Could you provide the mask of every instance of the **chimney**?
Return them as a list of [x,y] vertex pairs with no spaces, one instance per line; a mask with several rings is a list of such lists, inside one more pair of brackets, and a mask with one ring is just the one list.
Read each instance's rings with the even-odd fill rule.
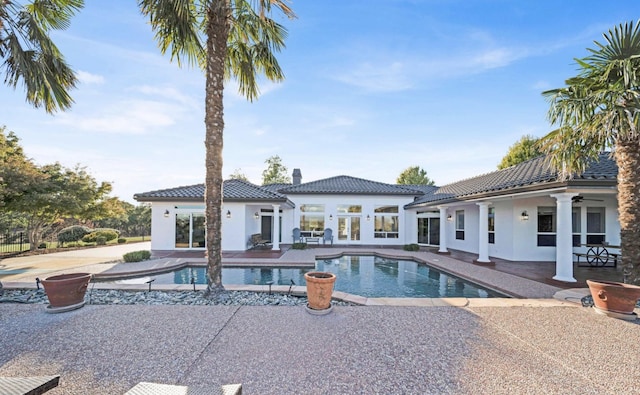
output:
[[300,185],[301,183],[302,177],[301,172],[299,168],[297,168],[293,170],[292,180],[293,178],[293,185]]

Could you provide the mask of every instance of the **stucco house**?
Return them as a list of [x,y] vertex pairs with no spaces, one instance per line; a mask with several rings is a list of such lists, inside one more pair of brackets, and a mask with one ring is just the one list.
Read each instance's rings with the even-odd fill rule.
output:
[[[592,163],[582,175],[560,182],[556,172],[548,168],[542,156],[508,168],[438,187],[414,185],[394,185],[347,176],[340,176],[303,183],[300,170],[294,169],[293,183],[259,186],[240,180],[225,180],[223,188],[222,250],[241,251],[251,248],[251,235],[260,234],[263,239],[271,240],[271,249],[279,250],[282,243],[291,244],[293,228],[299,228],[307,241],[321,243],[324,229],[333,229],[333,245],[360,245],[395,246],[414,243],[438,248],[438,252],[445,253],[452,249],[478,254],[477,263],[490,263],[492,257],[515,261],[556,261],[556,280],[574,283],[573,272],[574,252],[584,252],[586,244],[609,243],[613,245],[620,243],[620,228],[617,217],[616,183],[617,167],[607,154],[602,154],[599,162]],[[204,250],[204,184],[199,184],[135,194],[136,201],[152,203],[152,250]]]

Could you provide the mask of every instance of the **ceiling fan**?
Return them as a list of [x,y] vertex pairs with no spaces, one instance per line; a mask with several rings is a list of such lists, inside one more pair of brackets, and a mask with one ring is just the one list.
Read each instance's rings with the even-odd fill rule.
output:
[[583,201],[593,201],[602,202],[605,200],[597,199],[586,199],[582,196],[579,195],[572,197],[572,202],[575,203],[579,203]]

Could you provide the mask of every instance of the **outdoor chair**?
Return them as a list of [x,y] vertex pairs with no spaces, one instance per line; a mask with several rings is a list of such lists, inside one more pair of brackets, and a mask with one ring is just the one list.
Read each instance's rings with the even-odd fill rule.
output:
[[294,228],[292,232],[293,243],[301,243],[303,242],[303,238],[302,238],[300,229],[298,228]]
[[323,237],[323,244],[326,244],[328,240],[332,246],[333,244],[333,240],[332,229],[328,228],[324,230]]

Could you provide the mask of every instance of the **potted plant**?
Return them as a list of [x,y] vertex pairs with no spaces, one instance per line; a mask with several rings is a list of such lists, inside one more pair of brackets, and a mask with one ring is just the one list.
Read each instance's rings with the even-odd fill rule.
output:
[[586,280],[587,284],[591,293],[596,311],[612,317],[628,320],[635,320],[637,316],[634,312],[638,299],[640,299],[640,286],[622,283],[596,280]]
[[307,289],[308,307],[312,312],[320,312],[324,311],[328,313],[331,309],[331,300],[334,286],[336,279],[336,275],[329,272],[312,271],[304,274]]
[[41,281],[50,304],[47,308],[47,312],[60,312],[73,310],[84,306],[84,297],[90,280],[93,276],[88,273],[75,273],[52,276]]

